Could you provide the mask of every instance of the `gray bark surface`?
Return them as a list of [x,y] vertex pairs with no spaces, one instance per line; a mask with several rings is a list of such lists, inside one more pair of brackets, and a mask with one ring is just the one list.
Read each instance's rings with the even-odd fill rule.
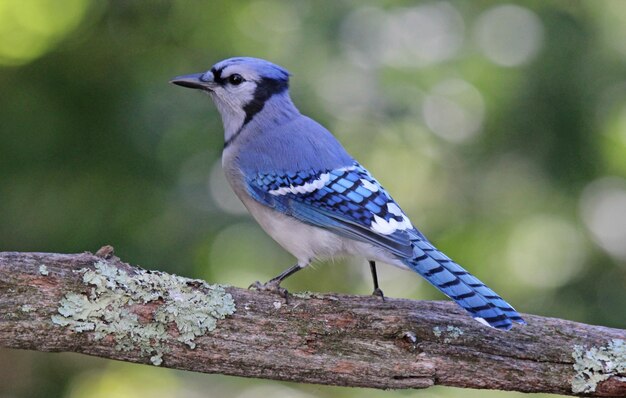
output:
[[[274,294],[225,286],[226,293],[232,296],[236,309],[233,314],[217,320],[216,328],[193,337],[194,348],[180,340],[182,328],[167,323],[161,340],[153,342],[161,353],[159,366],[192,371],[320,384],[388,389],[425,388],[433,385],[591,396],[626,396],[626,331],[527,314],[522,315],[529,324],[506,332],[488,328],[475,321],[453,303],[399,299],[329,294],[292,294],[288,302]],[[0,347],[55,352],[73,352],[124,361],[149,364],[156,363],[151,353],[136,347],[121,348],[114,336],[98,336],[95,330],[80,331],[58,322],[63,301],[70,293],[85,298],[96,295],[94,286],[86,281],[85,272],[104,262],[124,275],[133,275],[144,271],[122,262],[106,246],[97,253],[68,254],[0,252]],[[167,299],[157,298],[144,302],[130,301],[123,309],[142,325],[151,323],[160,306],[166,305]],[[207,287],[198,281],[188,280],[184,283],[191,290],[207,291]]]

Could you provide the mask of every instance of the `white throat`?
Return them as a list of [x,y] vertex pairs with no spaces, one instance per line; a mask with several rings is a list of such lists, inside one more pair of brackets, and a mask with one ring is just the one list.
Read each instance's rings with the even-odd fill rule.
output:
[[218,110],[221,116],[224,128],[224,137],[226,142],[241,129],[246,118],[246,114],[241,104],[232,104],[225,101],[224,98],[221,98],[211,92],[210,95]]

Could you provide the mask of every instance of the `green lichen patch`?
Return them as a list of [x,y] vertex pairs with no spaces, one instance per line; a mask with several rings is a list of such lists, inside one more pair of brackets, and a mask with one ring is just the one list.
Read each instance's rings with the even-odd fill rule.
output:
[[[109,264],[103,259],[95,264],[95,269],[83,269],[83,283],[90,287],[88,294],[67,293],[60,301],[57,314],[52,316],[52,321],[57,325],[68,327],[77,332],[91,331],[96,341],[111,336],[115,342],[117,350],[127,351],[138,349],[145,355],[149,355],[152,363],[157,366],[162,363],[163,354],[168,352],[164,342],[172,337],[193,349],[196,345],[194,339],[215,329],[218,320],[235,313],[235,304],[233,298],[220,285],[210,285],[202,281],[189,279],[165,273],[140,270],[134,273],[128,273]],[[133,306],[154,303],[156,309],[148,315],[141,316],[133,310]],[[172,336],[168,331],[173,329],[177,330]]]
[[444,337],[443,342],[447,344],[457,339],[462,335],[463,335],[463,331],[459,328],[454,326],[449,325],[445,328],[435,327],[433,329],[433,333],[437,338]]
[[28,304],[25,304],[20,307],[20,311],[24,313],[29,313],[35,310],[36,309],[32,306]]
[[592,347],[587,350],[582,346],[575,345],[572,355],[575,361],[573,366],[576,373],[572,381],[572,392],[577,393],[587,393],[594,392],[599,383],[613,376],[626,376],[626,341],[619,339],[612,339],[606,346],[596,347]]
[[43,264],[39,266],[39,273],[44,276],[46,276],[50,273],[49,272],[46,265]]

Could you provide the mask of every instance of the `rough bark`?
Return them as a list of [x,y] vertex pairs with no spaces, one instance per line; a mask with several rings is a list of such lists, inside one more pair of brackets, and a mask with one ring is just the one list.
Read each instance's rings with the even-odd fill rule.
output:
[[[488,328],[473,320],[453,303],[399,299],[327,294],[293,294],[287,303],[274,294],[225,286],[225,296],[232,297],[236,309],[233,314],[216,320],[216,326],[193,331],[185,338],[185,324],[163,317],[163,307],[170,313],[180,316],[171,302],[189,303],[190,299],[171,292],[160,293],[151,285],[145,290],[158,293],[140,298],[124,289],[136,289],[118,278],[140,274],[152,278],[172,277],[163,273],[151,273],[123,263],[105,248],[97,253],[65,254],[0,252],[0,347],[55,352],[74,352],[113,359],[193,371],[311,383],[386,389],[425,388],[433,385],[594,396],[626,396],[626,331],[531,315],[523,315],[529,324],[506,332]],[[165,327],[163,334],[139,343],[123,333],[125,321],[111,321],[110,311],[120,311],[138,322],[139,327],[148,326],[158,318]],[[72,307],[71,300],[110,299],[111,295],[127,295],[123,302],[87,314]],[[207,294],[212,288],[202,282],[178,278],[189,294]],[[111,269],[117,270],[116,282],[111,279]],[[137,278],[139,284],[154,284]],[[101,314],[103,309],[109,312],[108,318]],[[110,327],[118,328],[110,334]]]

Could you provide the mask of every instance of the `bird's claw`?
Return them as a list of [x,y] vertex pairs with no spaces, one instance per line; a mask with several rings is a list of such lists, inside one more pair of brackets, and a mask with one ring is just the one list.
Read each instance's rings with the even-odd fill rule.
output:
[[375,288],[372,294],[373,296],[377,296],[381,298],[383,302],[385,301],[385,297],[382,290],[379,288]]
[[269,282],[263,283],[257,281],[251,284],[247,289],[254,289],[260,291],[265,291],[277,294],[283,298],[288,304],[288,290],[280,286],[280,282],[270,280]]

